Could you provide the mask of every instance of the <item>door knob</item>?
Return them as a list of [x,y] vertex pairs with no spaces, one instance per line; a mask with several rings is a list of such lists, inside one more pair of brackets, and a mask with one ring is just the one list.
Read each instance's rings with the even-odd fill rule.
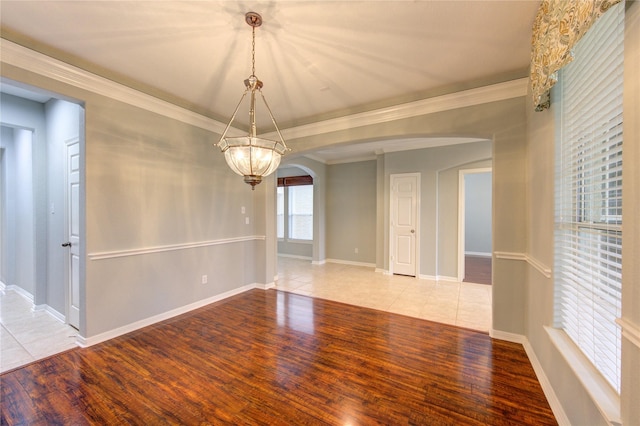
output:
[[413,229],[412,228],[410,232],[412,233],[415,233],[415,230]]
[[63,247],[70,247],[72,245],[71,242],[67,242],[60,245]]

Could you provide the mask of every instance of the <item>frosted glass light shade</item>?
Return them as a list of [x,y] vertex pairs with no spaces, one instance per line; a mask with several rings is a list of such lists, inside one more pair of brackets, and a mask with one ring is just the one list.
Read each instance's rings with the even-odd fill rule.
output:
[[240,137],[230,137],[224,138],[217,144],[225,155],[225,159],[230,168],[237,174],[245,177],[245,181],[253,186],[261,182],[263,176],[267,176],[272,173],[278,168],[282,156],[286,150],[286,146],[281,142],[264,139],[257,137],[244,136]]

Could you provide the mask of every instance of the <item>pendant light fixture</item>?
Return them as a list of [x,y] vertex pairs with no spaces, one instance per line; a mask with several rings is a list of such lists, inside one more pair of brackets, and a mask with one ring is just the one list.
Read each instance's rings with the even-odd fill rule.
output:
[[[263,83],[255,76],[255,29],[262,25],[262,18],[258,13],[248,12],[245,16],[246,23],[252,27],[252,74],[244,82],[246,88],[237,106],[217,145],[225,155],[225,159],[230,168],[236,173],[244,177],[244,181],[252,186],[252,191],[261,182],[263,177],[267,176],[276,170],[280,163],[281,158],[288,149],[286,145],[271,111],[262,92]],[[279,141],[268,140],[257,136],[257,132],[255,120],[256,92],[258,92],[266,107],[278,135]],[[227,132],[231,126],[240,107],[247,94],[249,94],[250,101],[249,112],[249,135],[237,137],[226,137]]]

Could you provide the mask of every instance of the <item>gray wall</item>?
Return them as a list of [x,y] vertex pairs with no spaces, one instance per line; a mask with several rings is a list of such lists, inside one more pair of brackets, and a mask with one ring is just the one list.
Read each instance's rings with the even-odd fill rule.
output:
[[[440,276],[452,278],[457,276],[458,244],[458,174],[460,170],[482,167],[491,167],[491,141],[473,143],[385,154],[385,194],[387,198],[390,174],[421,172],[420,252],[419,275],[434,277]],[[386,258],[381,260],[385,270],[388,270],[388,250],[385,250]],[[388,227],[388,208],[384,208],[385,225]],[[388,229],[384,229],[385,239],[388,243]]]
[[490,172],[484,173],[473,173],[465,174],[465,234],[464,239],[465,249],[465,253],[486,255],[491,256],[492,248],[491,242],[492,226],[491,204],[492,196],[491,192],[492,184],[492,176]]
[[68,260],[67,255],[68,249],[61,247],[61,244],[67,241],[65,218],[66,200],[65,196],[66,168],[66,143],[73,140],[80,140],[81,122],[81,109],[79,105],[58,99],[51,99],[44,105],[46,122],[47,155],[48,173],[48,188],[47,205],[49,210],[47,228],[47,271],[46,304],[63,315],[66,310],[66,287],[68,283],[65,273],[65,265]]
[[[217,295],[254,283],[269,283],[274,277],[266,277],[265,242],[245,241],[97,260],[91,260],[93,253],[134,250],[151,251],[155,248],[262,235],[266,234],[264,221],[255,220],[255,211],[263,211],[264,195],[268,185],[260,184],[254,191],[229,169],[222,155],[210,146],[217,137],[209,131],[123,103],[89,93],[82,93],[86,101],[86,249],[89,258],[86,269],[86,335],[90,336],[115,329]],[[208,284],[201,284],[201,275],[208,275]],[[250,224],[245,224],[245,217],[250,217]],[[240,214],[243,206],[247,214]]]
[[[82,210],[85,214],[81,250],[83,283],[80,297],[84,305],[80,319],[80,335],[88,339],[187,306],[193,303],[250,285],[272,282],[275,274],[274,263],[265,261],[269,243],[265,238],[270,232],[264,218],[269,197],[266,183],[259,185],[254,192],[228,168],[222,155],[210,146],[219,137],[207,130],[72,86],[40,76],[27,70],[3,63],[1,72],[4,77],[83,101],[86,115],[85,129],[84,172],[80,178],[84,196]],[[157,252],[157,247],[190,245],[195,247]],[[95,254],[115,252],[119,256],[96,260]],[[208,284],[201,284],[201,275],[208,275]],[[46,149],[33,151],[35,156],[46,154]],[[46,266],[46,243],[42,260]],[[245,216],[250,218],[250,225],[245,225]],[[241,207],[246,207],[246,215],[241,214]],[[256,211],[263,216],[255,221]],[[129,250],[141,253],[129,256]],[[46,236],[46,206],[44,231]],[[228,239],[241,241],[224,243]],[[204,242],[222,243],[200,245]],[[46,134],[43,126],[39,134]]]
[[46,181],[46,138],[44,106],[40,103],[3,94],[0,98],[0,108],[2,112],[2,124],[13,129],[2,133],[2,144],[7,147],[4,160],[6,181],[2,182],[5,188],[3,202],[6,210],[5,225],[8,232],[4,234],[6,247],[3,263],[8,275],[2,279],[8,285],[17,285],[33,297],[35,304],[46,303],[46,294],[41,290],[46,281],[46,267],[44,262],[46,258]]
[[[327,258],[359,263],[375,264],[376,260],[375,246],[376,242],[376,160],[331,165],[327,166],[327,199],[326,206],[327,228]],[[354,252],[357,247],[358,253]]]
[[33,134],[32,130],[2,126],[2,136],[0,140],[0,145],[4,151],[3,160],[3,189],[2,194],[4,238],[2,242],[2,269],[0,273],[1,280],[7,285],[16,285],[25,293],[33,296],[35,288],[35,254],[33,241],[35,237],[33,194],[32,146]]
[[[493,162],[484,158],[478,161],[468,162],[470,157],[459,157],[457,165],[438,172],[438,231],[437,247],[438,259],[438,275],[457,280],[458,271],[459,249],[458,245],[459,237],[458,233],[459,229],[458,221],[460,172],[464,170],[471,170],[479,168],[490,168]],[[490,142],[485,143],[490,150]],[[491,208],[490,200],[487,208]],[[492,214],[489,213],[489,222]]]
[[[294,157],[324,146],[337,145],[345,143],[407,137],[453,136],[482,138],[493,141],[480,157],[474,157],[459,145],[460,156],[474,162],[481,158],[493,158],[493,251],[514,252],[524,253],[526,245],[526,203],[525,180],[526,138],[526,113],[527,99],[521,97],[387,122],[288,140],[288,145],[292,150],[290,156]],[[493,329],[523,335],[526,285],[525,270],[511,261],[493,256]],[[378,180],[377,188],[378,194],[377,213],[376,268],[388,271],[388,227],[389,182],[386,178]],[[384,170],[384,175],[420,170],[426,165],[435,170],[440,169],[426,153],[422,158],[401,153],[390,153],[378,160],[378,170]],[[422,198],[423,208],[421,214],[421,241],[436,241],[437,219],[435,205],[428,206],[429,195],[423,192],[435,186],[435,172],[422,177]],[[430,275],[436,273],[444,274],[453,272],[437,271],[434,254],[435,247],[421,247],[420,273]]]

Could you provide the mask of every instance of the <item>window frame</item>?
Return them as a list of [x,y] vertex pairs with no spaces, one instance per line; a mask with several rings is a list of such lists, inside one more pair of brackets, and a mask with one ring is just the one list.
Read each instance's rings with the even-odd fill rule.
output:
[[[314,240],[314,233],[313,229],[314,221],[314,210],[313,205],[315,196],[312,188],[311,227],[311,239],[291,238],[290,211],[290,193],[289,188],[299,186],[311,186],[313,189],[313,178],[309,175],[304,175],[300,176],[279,177],[277,180],[277,190],[284,187],[283,196],[283,213],[282,218],[283,236],[281,237],[276,234],[278,242],[287,242],[303,244],[312,244]],[[279,211],[278,194],[276,194],[276,220],[279,221]],[[278,222],[276,226],[278,229]]]

